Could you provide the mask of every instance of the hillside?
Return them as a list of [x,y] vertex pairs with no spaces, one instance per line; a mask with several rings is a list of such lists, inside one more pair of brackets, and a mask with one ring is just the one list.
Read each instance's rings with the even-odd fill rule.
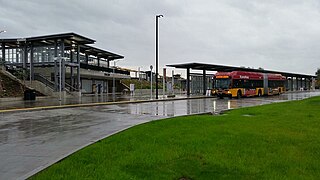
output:
[[0,71],[0,98],[9,97],[22,97],[24,94],[24,90],[26,87],[18,82],[18,81],[12,79],[4,74]]

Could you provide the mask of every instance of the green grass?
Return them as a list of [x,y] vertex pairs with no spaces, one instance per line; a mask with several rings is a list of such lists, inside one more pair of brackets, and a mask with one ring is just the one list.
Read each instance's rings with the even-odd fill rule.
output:
[[320,175],[320,97],[314,97],[307,100],[273,104],[230,111],[221,116],[201,115],[180,117],[156,121],[134,127],[105,139],[97,143],[85,148],[36,175],[32,179],[183,179],[309,179],[318,179]]

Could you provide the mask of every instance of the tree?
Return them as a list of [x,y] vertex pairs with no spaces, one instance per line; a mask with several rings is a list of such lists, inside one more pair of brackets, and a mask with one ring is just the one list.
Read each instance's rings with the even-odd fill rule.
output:
[[316,88],[319,88],[320,86],[320,68],[318,68],[316,73],[315,73],[317,77],[316,80],[316,86],[315,84]]

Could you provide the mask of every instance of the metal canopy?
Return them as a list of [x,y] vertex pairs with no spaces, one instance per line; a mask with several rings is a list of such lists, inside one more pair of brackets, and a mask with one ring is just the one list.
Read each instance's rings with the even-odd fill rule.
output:
[[66,33],[62,34],[59,34],[49,35],[34,37],[22,38],[0,39],[0,42],[5,44],[8,47],[16,48],[27,43],[33,43],[33,46],[37,46],[54,45],[56,41],[61,41],[62,39],[66,46],[74,44],[82,45],[87,44],[91,44],[95,43],[95,40],[90,39],[80,35],[73,33]]
[[36,42],[40,41],[44,43],[49,42],[53,40],[62,39],[68,42],[69,43],[86,44],[91,44],[95,43],[95,40],[91,39],[75,33],[62,33],[64,34],[59,34],[49,35],[34,37],[26,38],[28,42],[29,41],[36,41]]
[[317,76],[304,74],[292,73],[278,71],[259,69],[254,69],[242,67],[229,66],[223,65],[210,64],[200,63],[185,63],[183,64],[173,64],[167,65],[165,66],[172,67],[186,69],[191,68],[189,69],[199,70],[218,71],[222,72],[239,71],[249,71],[253,72],[270,73],[281,74],[287,77],[291,77],[308,78],[317,78],[315,77]]
[[108,51],[103,50],[98,48],[86,45],[82,45],[81,47],[80,45],[80,52],[83,52],[89,55],[93,55],[97,57],[106,59],[110,61],[113,60],[118,59],[122,59],[125,57],[114,53],[112,53]]
[[6,39],[0,39],[0,43],[4,43],[6,47],[13,48],[17,48],[22,47],[25,45],[29,45],[32,43],[33,47],[42,46],[52,46],[56,44],[56,43],[60,43],[63,42],[65,47],[65,50],[70,50],[74,49],[74,46],[79,45],[80,47],[80,52],[88,55],[92,55],[100,58],[104,58],[100,60],[107,59],[109,61],[111,61],[117,59],[122,59],[125,57],[108,51],[87,45],[88,44],[94,44],[95,40],[85,37],[75,33],[64,33],[62,34],[58,34],[41,36],[24,38]]

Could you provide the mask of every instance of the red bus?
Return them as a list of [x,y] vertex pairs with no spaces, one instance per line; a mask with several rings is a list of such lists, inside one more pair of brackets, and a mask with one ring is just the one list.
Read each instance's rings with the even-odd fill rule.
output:
[[214,94],[220,97],[238,97],[236,98],[254,96],[271,95],[283,93],[285,90],[285,82],[286,78],[280,74],[272,74],[253,72],[235,71],[230,72],[217,72],[214,77],[214,85],[213,94]]

